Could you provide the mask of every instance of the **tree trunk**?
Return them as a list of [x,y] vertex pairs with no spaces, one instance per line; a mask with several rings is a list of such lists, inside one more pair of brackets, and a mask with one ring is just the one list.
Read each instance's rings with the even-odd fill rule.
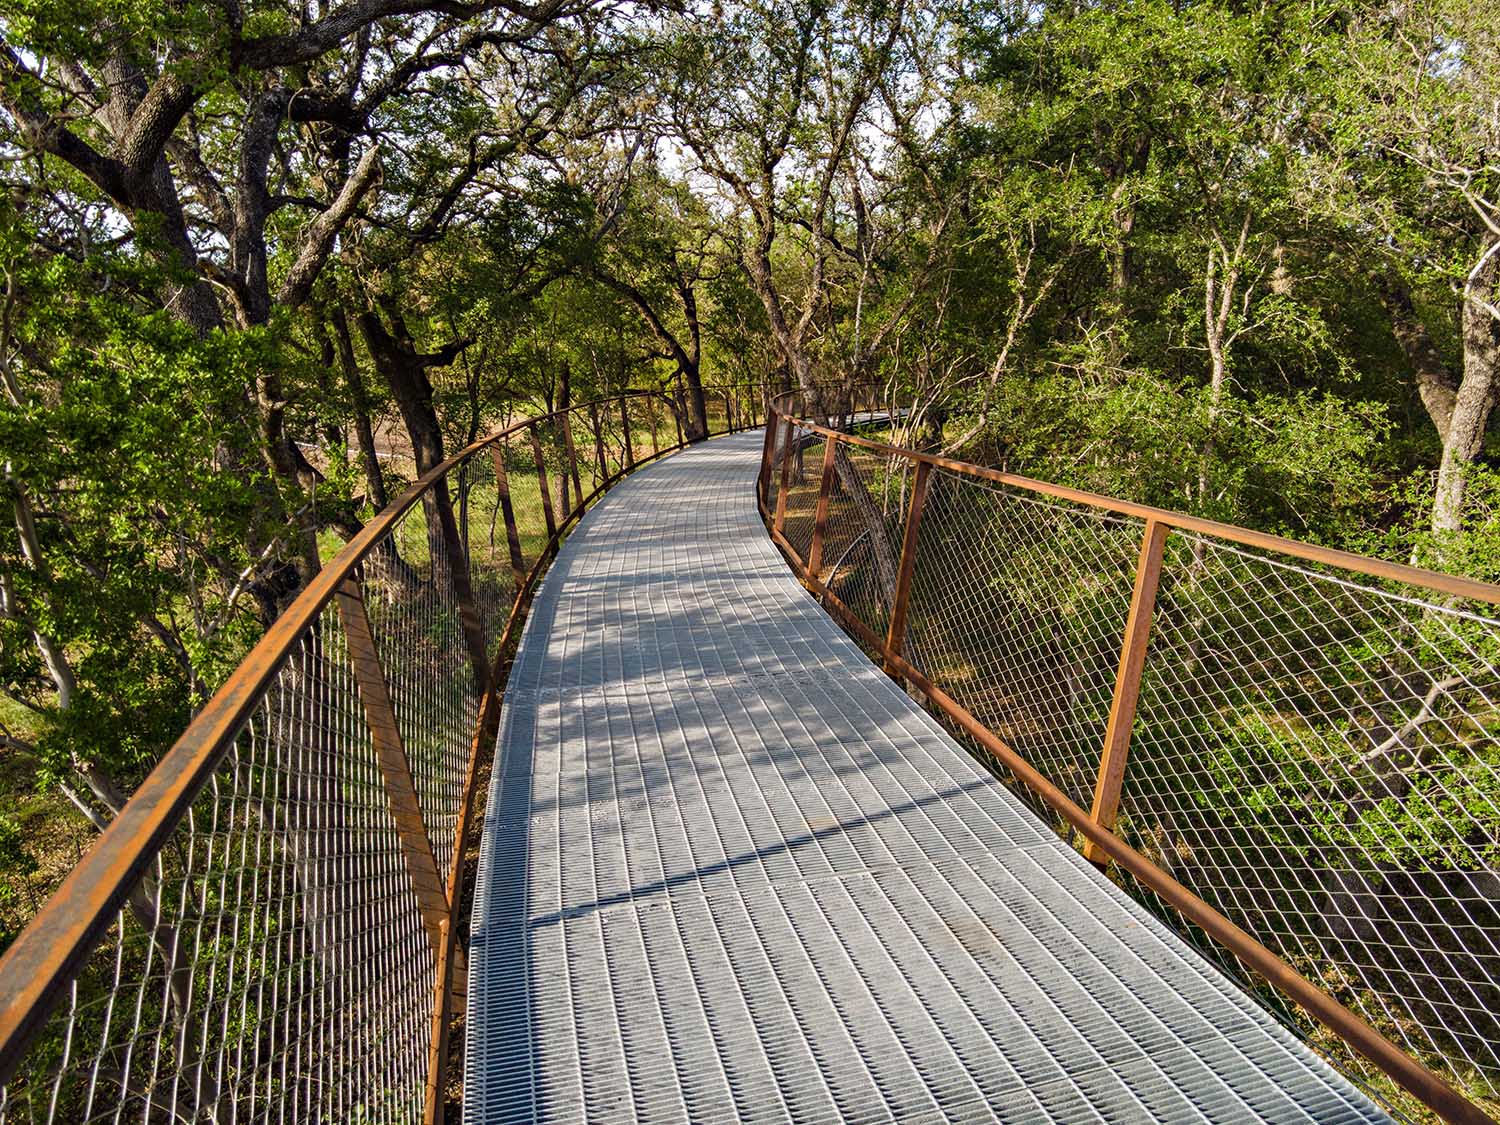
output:
[[371,505],[377,511],[383,510],[389,502],[380,466],[370,413],[369,399],[354,351],[347,319],[342,309],[336,307],[330,310],[330,320],[334,328],[340,362],[349,389],[350,405],[367,487],[367,495]]
[[1454,399],[1451,421],[1444,439],[1432,514],[1432,529],[1442,535],[1461,531],[1470,465],[1482,454],[1486,428],[1500,382],[1500,320],[1484,306],[1496,304],[1500,280],[1500,252],[1496,251],[1493,237],[1485,242],[1483,263],[1466,288],[1461,312],[1465,370]]
[[[1122,178],[1111,193],[1111,199],[1115,206],[1114,217],[1119,241],[1111,256],[1110,289],[1117,297],[1125,294],[1132,284],[1134,261],[1130,243],[1137,212],[1136,202],[1127,196],[1127,183]],[[1148,133],[1138,139],[1125,161],[1121,174],[1140,174],[1146,167],[1149,156],[1151,139]]]
[[709,432],[706,404],[701,377],[701,331],[695,293],[691,285],[681,287],[679,292],[689,333],[688,362],[679,364],[686,385],[688,418],[685,428],[688,442],[695,442],[705,440]]
[[[411,444],[418,476],[444,461],[444,447],[440,427],[432,401],[433,391],[426,372],[429,358],[416,350],[398,312],[390,311],[394,332],[387,330],[379,314],[372,309],[358,314],[357,321],[376,369],[396,400]],[[434,563],[433,578],[441,582],[446,578],[446,568],[440,564],[447,556],[448,529],[455,526],[447,488],[440,484],[424,496],[424,510],[427,516],[430,555]]]
[[[350,408],[366,483],[366,499],[375,513],[383,510],[391,503],[384,482],[371,420],[369,395],[354,351],[348,322],[342,308],[334,307],[327,313],[333,328],[340,363],[349,391]],[[403,588],[414,588],[420,584],[419,576],[400,554],[394,537],[387,536],[375,549],[371,557],[386,576]]]
[[[382,301],[394,331],[388,331],[379,314],[368,308],[357,319],[376,369],[388,385],[399,406],[413,449],[419,476],[435,468],[445,460],[441,426],[433,404],[433,390],[426,370],[449,364],[471,341],[454,341],[431,353],[418,352],[394,300]],[[482,624],[472,616],[474,604],[468,566],[446,479],[439,479],[424,493],[423,503],[428,525],[428,539],[433,562],[432,577],[439,589],[451,584],[470,651],[476,683],[481,691],[489,673]]]
[[444,448],[440,426],[433,404],[433,390],[426,371],[439,357],[419,353],[413,345],[402,318],[392,314],[392,331],[388,331],[379,314],[372,309],[359,314],[357,321],[376,369],[389,388],[401,413],[412,447],[418,473],[423,473],[444,461]]
[[[1209,474],[1216,450],[1215,429],[1226,389],[1228,354],[1230,342],[1229,327],[1240,271],[1240,265],[1248,233],[1250,217],[1247,212],[1236,249],[1232,255],[1219,244],[1210,247],[1205,277],[1204,301],[1206,346],[1210,357],[1210,391],[1207,425],[1208,433],[1200,452],[1197,497],[1200,507],[1206,503],[1209,491]],[[1218,274],[1219,263],[1223,268],[1223,277]]]
[[1415,306],[1411,292],[1403,279],[1390,272],[1377,282],[1380,297],[1390,318],[1393,334],[1414,371],[1419,397],[1441,440],[1445,441],[1451,424],[1459,383],[1441,356]]

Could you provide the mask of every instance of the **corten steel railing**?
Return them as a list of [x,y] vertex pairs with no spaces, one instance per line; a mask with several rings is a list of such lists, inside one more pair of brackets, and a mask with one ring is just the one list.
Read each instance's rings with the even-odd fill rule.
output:
[[[1500,587],[1335,551],[915,452],[900,410],[873,388],[776,397],[758,483],[763,515],[803,582],[890,673],[910,684],[957,733],[1011,777],[1032,805],[1317,1046],[1404,1112],[1462,1121],[1485,1121],[1500,1108],[1500,736]],[[889,417],[888,443],[842,431],[863,410]]]
[[[683,395],[634,391],[522,421],[467,448],[422,477],[341,551],[265,634],[0,962],[0,1121],[319,1122],[441,1120],[450,1022],[465,982],[466,844],[473,826],[476,779],[494,741],[504,663],[533,587],[567,531],[594,499],[635,467],[684,444]],[[751,427],[761,419],[762,394],[753,388],[713,388],[705,395],[709,431]]]

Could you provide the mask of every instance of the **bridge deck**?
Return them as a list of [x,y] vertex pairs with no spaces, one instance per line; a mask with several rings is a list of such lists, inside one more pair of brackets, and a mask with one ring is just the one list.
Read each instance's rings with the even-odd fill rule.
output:
[[508,690],[483,845],[471,956],[465,1106],[467,1121],[939,1121],[1384,1120],[1375,1107],[1039,823],[861,654],[795,581],[758,522],[751,489],[761,439],[753,433],[710,442],[645,470],[605,497],[566,544],[534,606]]

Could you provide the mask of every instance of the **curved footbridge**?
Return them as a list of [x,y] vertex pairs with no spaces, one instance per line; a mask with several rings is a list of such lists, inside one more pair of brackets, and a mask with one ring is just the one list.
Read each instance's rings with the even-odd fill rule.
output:
[[565,545],[534,605],[508,688],[485,828],[471,949],[464,1106],[467,1122],[1279,1121],[1385,1121],[1376,1107],[1042,825],[861,653],[795,580],[760,524],[753,494],[762,437],[744,433],[704,444],[642,471],[603,498]]

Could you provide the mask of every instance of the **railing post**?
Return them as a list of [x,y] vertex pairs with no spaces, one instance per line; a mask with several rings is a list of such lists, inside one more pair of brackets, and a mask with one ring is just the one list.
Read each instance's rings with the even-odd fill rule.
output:
[[441,928],[442,942],[436,974],[431,1020],[428,1074],[424,1103],[424,1125],[443,1125],[445,1113],[445,1094],[449,1031],[451,1016],[451,992],[448,981],[452,954],[457,951],[450,919],[444,919]]
[[[1113,831],[1126,767],[1163,560],[1165,542],[1171,528],[1153,519],[1146,519],[1132,597],[1123,638],[1111,709],[1104,738],[1090,819],[1102,828]],[[1083,855],[1100,866],[1108,866],[1109,858],[1093,841],[1085,841]]]
[[540,424],[533,423],[529,428],[531,443],[533,450],[544,517],[549,540],[556,536],[557,524],[549,488],[549,484],[546,470],[544,454],[539,432]]
[[601,488],[609,477],[607,462],[603,441],[601,424],[597,406],[594,402],[589,402],[590,417],[595,446],[595,451],[598,464],[598,483]]
[[356,580],[347,578],[339,588],[335,598],[351,664],[404,861],[433,954],[440,963],[444,955],[442,928],[450,916],[449,903],[426,828],[412,776],[360,586]]
[[569,412],[565,410],[559,417],[574,488],[577,504],[581,509],[585,494],[581,484],[577,455],[571,428]]
[[789,417],[784,424],[780,481],[773,526],[777,533],[783,532],[790,478],[792,449],[791,449],[794,433],[794,422]]
[[[914,571],[921,522],[925,505],[932,465],[926,461],[918,462],[906,519],[902,547],[885,647],[888,655],[903,656],[910,593]],[[887,659],[884,667],[888,675],[896,676],[895,666]]]
[[672,410],[677,436],[677,447],[683,447],[687,443],[683,424],[686,407],[686,401],[680,374],[676,380],[673,401],[676,408]]
[[622,395],[620,399],[620,411],[623,430],[623,440],[625,460],[622,466],[622,472],[632,466],[635,460],[632,445],[630,431],[630,421],[628,411],[628,396]]
[[505,457],[509,444],[502,439],[491,446],[499,502],[506,532],[509,557],[513,575],[514,589],[518,594],[524,582],[526,573],[508,480]]
[[768,503],[770,478],[773,463],[776,429],[776,420],[774,411],[772,411],[764,428],[763,453],[758,485],[760,501],[763,508]]
[[835,474],[835,461],[839,438],[832,436],[826,440],[817,502],[815,512],[814,528],[807,567],[810,578],[815,582],[821,582],[821,567],[832,481]]

